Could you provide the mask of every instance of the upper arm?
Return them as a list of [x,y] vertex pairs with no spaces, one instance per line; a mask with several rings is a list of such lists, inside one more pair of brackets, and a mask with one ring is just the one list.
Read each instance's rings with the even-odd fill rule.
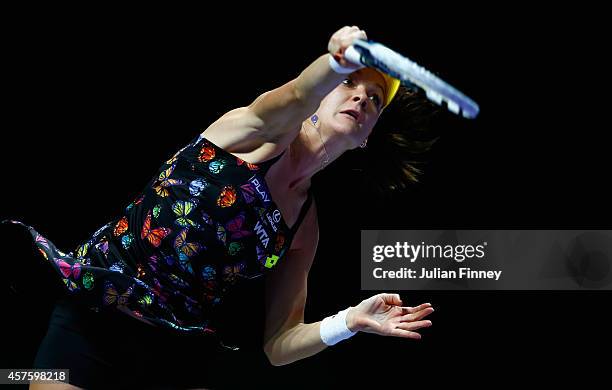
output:
[[[213,127],[223,134],[225,129],[242,129],[248,133],[240,135],[240,140],[248,140],[258,139],[260,145],[262,141],[278,144],[280,140],[286,141],[294,139],[301,127],[302,122],[317,109],[324,97],[336,87],[344,76],[333,71],[329,64],[329,53],[321,56],[301,72],[299,76],[275,89],[264,93],[258,97],[249,105],[236,110],[228,115],[224,115]],[[232,126],[224,126],[229,122]]]
[[307,279],[317,248],[319,231],[316,213],[316,206],[313,199],[312,206],[307,213],[294,238],[292,245],[284,259],[280,261],[276,269],[267,276],[266,281],[265,306],[266,312],[265,318],[264,341],[265,346],[278,333],[304,322],[304,311],[307,293]]
[[309,106],[301,99],[296,86],[296,81],[295,79],[273,90],[265,92],[256,99],[247,108],[247,113],[253,117],[253,121],[259,124],[261,130],[272,138],[277,138],[294,130],[299,129],[306,117],[311,114]]
[[299,97],[295,87],[295,79],[277,88],[264,93],[255,99],[249,106],[237,108],[226,113],[205,130],[206,137],[224,148],[230,148],[238,152],[247,153],[255,149],[264,143],[276,143],[285,136],[292,140],[300,129],[301,124],[310,113]]

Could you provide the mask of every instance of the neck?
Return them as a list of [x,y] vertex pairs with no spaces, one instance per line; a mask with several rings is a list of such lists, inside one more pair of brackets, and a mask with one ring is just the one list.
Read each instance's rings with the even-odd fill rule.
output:
[[290,146],[289,153],[291,164],[291,171],[294,178],[290,183],[289,188],[298,188],[302,186],[309,185],[310,179],[317,173],[338,157],[331,146],[331,144],[317,122],[311,118],[303,122],[301,130]]

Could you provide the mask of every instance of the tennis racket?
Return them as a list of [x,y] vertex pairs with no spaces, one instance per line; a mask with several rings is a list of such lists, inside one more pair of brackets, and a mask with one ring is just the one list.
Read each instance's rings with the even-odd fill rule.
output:
[[476,117],[480,110],[478,104],[458,90],[416,63],[381,44],[372,41],[356,40],[346,51],[344,55],[347,60],[353,63],[375,68],[399,80],[404,85],[411,88],[418,87],[424,90],[428,99],[442,106],[446,105],[449,111],[467,118],[472,119]]

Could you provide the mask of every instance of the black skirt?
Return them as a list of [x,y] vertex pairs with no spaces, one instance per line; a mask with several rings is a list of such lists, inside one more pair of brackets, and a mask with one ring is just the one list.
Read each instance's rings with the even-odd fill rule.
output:
[[231,382],[240,353],[222,348],[213,336],[177,334],[165,329],[149,325],[120,312],[95,312],[81,304],[72,297],[59,299],[51,316],[48,331],[40,346],[34,362],[34,368],[56,368],[69,369],[70,384],[86,388],[156,388],[223,387]]

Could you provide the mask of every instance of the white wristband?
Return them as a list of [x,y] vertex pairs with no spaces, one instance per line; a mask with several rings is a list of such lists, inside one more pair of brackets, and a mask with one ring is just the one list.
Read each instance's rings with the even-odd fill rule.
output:
[[348,308],[337,313],[336,315],[327,317],[323,319],[320,325],[320,336],[322,341],[329,346],[333,345],[343,340],[351,337],[357,333],[349,330],[346,324],[346,316],[351,307]]
[[343,66],[335,60],[335,59],[330,53],[329,58],[329,64],[333,71],[339,74],[349,74],[359,69],[357,68],[347,67]]

